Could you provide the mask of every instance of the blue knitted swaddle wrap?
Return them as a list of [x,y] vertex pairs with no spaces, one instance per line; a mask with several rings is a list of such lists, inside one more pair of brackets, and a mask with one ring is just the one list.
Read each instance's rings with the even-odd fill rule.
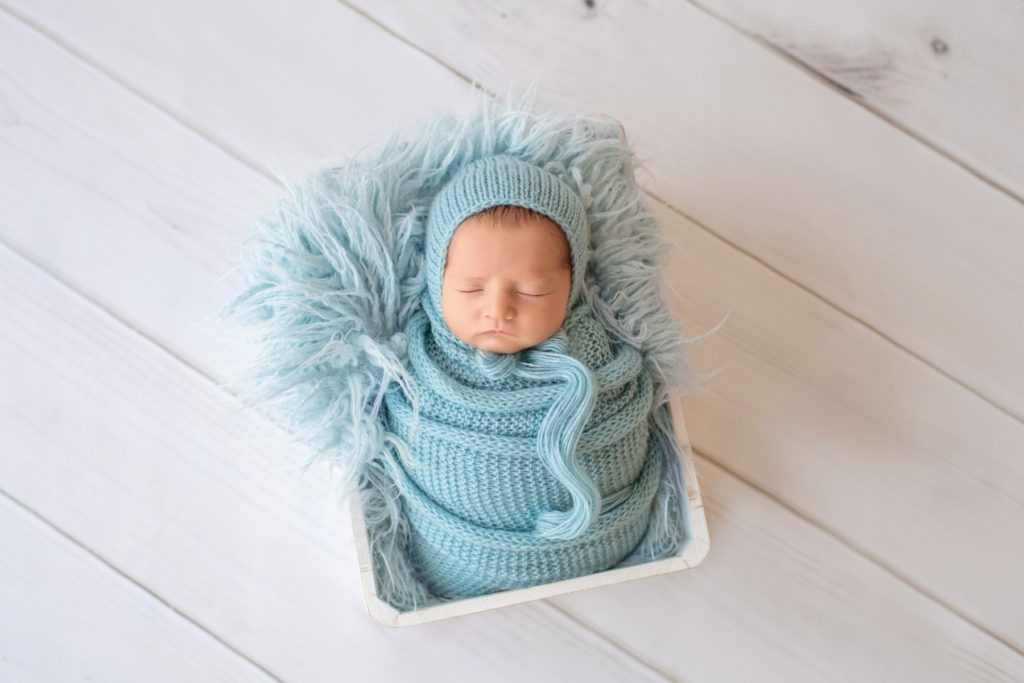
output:
[[[661,456],[651,435],[652,384],[637,351],[624,343],[613,348],[600,324],[581,305],[565,323],[563,332],[538,346],[510,356],[506,362],[461,348],[445,333],[435,334],[427,313],[416,314],[408,329],[409,357],[420,398],[418,422],[400,390],[387,393],[389,427],[411,446],[394,471],[401,483],[403,503],[412,531],[411,558],[432,592],[447,597],[464,597],[569,578],[607,569],[626,557],[639,543],[648,526],[652,502],[661,475]],[[574,452],[584,474],[596,484],[602,504],[594,522],[573,537],[554,533],[558,526],[537,526],[545,512],[570,510],[574,500],[538,454],[538,433],[560,397],[575,399],[579,389],[597,396]],[[594,375],[583,387],[531,377],[531,370],[557,375],[557,365],[578,358]]]
[[[393,137],[377,155],[320,171],[264,217],[242,255],[248,288],[225,310],[250,326],[260,355],[245,371],[243,392],[313,448],[309,463],[323,456],[339,466],[344,491],[358,492],[380,597],[401,610],[568,578],[677,554],[689,539],[689,516],[667,400],[669,385],[685,386],[689,380],[678,324],[668,313],[658,293],[656,224],[641,202],[631,175],[631,153],[615,124],[588,118],[546,118],[485,104],[464,117],[438,116],[412,142]],[[441,289],[448,243],[460,222],[484,208],[507,204],[526,207],[548,216],[566,233],[572,265],[571,290],[563,325],[550,339],[510,355],[475,349],[452,334],[441,313]]]
[[[411,531],[410,555],[422,579],[436,596],[460,598],[573,577],[609,568],[628,555],[640,541],[648,525],[652,501],[660,476],[660,454],[651,448],[652,383],[637,350],[626,344],[613,345],[586,303],[578,303],[586,264],[589,231],[582,203],[562,181],[538,167],[505,155],[484,158],[462,169],[432,202],[427,228],[425,266],[427,281],[422,310],[414,315],[406,330],[408,365],[420,399],[418,416],[398,388],[386,394],[387,424],[410,447],[396,453],[399,464],[391,469],[403,493],[403,506]],[[497,354],[477,349],[453,335],[441,313],[441,286],[448,245],[460,222],[483,209],[500,205],[524,206],[550,217],[566,234],[573,274],[568,306],[573,308],[558,332],[548,340],[514,354]]]

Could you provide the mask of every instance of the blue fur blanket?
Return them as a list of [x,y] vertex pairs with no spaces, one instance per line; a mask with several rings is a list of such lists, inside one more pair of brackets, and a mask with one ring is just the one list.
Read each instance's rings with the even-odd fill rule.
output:
[[[657,225],[634,182],[635,159],[616,122],[598,117],[530,113],[484,101],[467,115],[434,114],[409,132],[396,132],[377,150],[320,169],[262,216],[241,254],[247,287],[224,311],[247,329],[254,354],[235,382],[242,393],[309,447],[309,462],[326,457],[342,476],[342,491],[358,494],[366,523],[379,596],[401,610],[579,575],[677,554],[688,540],[686,498],[668,406],[669,390],[691,386],[679,323],[670,316],[658,288],[662,254]],[[507,154],[553,172],[580,196],[590,225],[590,254],[580,301],[555,338],[509,357],[483,353],[464,358],[436,332],[441,323],[425,298],[424,229],[431,200],[458,170],[475,160]],[[576,458],[562,469],[543,457],[545,440],[571,439]],[[524,406],[502,408],[501,395],[522,397]],[[497,428],[502,413],[517,415],[515,426]],[[566,368],[574,363],[584,368],[575,380]],[[461,406],[458,418],[446,417],[453,405]],[[479,436],[495,439],[489,449]]]

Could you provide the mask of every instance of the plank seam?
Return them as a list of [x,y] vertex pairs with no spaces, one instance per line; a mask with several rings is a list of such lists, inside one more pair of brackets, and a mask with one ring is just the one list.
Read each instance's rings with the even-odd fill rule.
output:
[[[196,627],[276,681],[284,680],[251,658],[141,582],[137,580],[16,497],[0,486],[0,495],[8,499],[101,563],[140,589],[170,610]],[[208,382],[218,389],[230,394],[224,386],[208,375],[122,319],[112,311],[73,287],[67,282],[5,242],[0,238],[0,248],[6,249],[55,282],[71,296],[77,298],[85,306],[94,308],[104,317],[109,318],[113,325],[119,326],[135,335],[144,343],[149,343],[172,358],[202,381]],[[647,661],[639,657],[623,644],[617,642],[554,605],[546,604],[562,614],[577,627],[592,634],[641,667],[666,680],[674,683],[678,679],[673,679]],[[538,605],[544,605],[547,601],[541,601]]]
[[[967,623],[1023,657],[1024,652],[1006,639],[986,628],[908,578],[889,565],[799,509],[704,451],[692,445],[693,453],[711,462],[745,485],[762,494],[893,577],[905,585],[944,608]],[[42,272],[85,303],[94,307],[110,318],[113,324],[122,326],[173,358],[200,378],[212,384],[219,390],[232,395],[223,385],[158,342],[123,320],[112,311],[75,288],[1,239],[0,245]],[[240,652],[151,590],[128,575],[38,513],[11,495],[1,487],[0,493],[31,513],[115,571],[148,593],[174,611],[277,680],[281,680],[272,673]],[[638,657],[625,646],[616,642],[564,608],[550,605],[598,637],[614,644],[618,649],[632,657]],[[664,672],[642,658],[637,658],[637,662],[659,675],[665,676]]]
[[1024,423],[1024,415],[1018,415],[951,374],[863,319],[841,308],[836,304],[780,270],[756,255],[716,232],[683,210],[649,191],[645,190],[646,194],[671,211],[679,215],[730,248],[752,260],[772,273],[823,303],[833,310],[858,324],[924,365],[962,388],[987,404],[1015,421]]
[[[225,386],[159,342],[124,320],[113,311],[75,288],[69,283],[0,238],[0,246],[23,260],[68,291],[70,296],[77,297],[84,305],[93,307],[111,320],[112,324],[123,327],[133,333],[144,343],[149,343],[172,358],[199,378],[231,396],[235,396]],[[0,494],[12,501],[133,584],[197,627],[277,681],[283,680],[237,649],[153,591],[114,565],[2,488]],[[644,668],[672,683],[676,681],[649,662],[639,657],[624,645],[613,640],[606,635],[569,614],[564,614],[572,623],[592,634]],[[550,604],[552,608],[564,613],[562,609]]]
[[73,537],[41,514],[14,496],[5,489],[0,488],[1,495],[51,529],[65,539],[88,554],[98,562],[117,574],[145,593],[181,618],[212,638],[221,645],[274,680],[283,683],[283,680],[258,662],[254,660],[176,607],[167,600],[114,565],[99,554]]
[[[726,245],[745,255],[775,274],[826,304],[831,308],[859,324],[966,390],[992,407],[1015,420],[1024,423],[1024,415],[1018,415],[947,372],[864,320],[850,313],[721,235],[675,206],[648,190],[642,190],[645,194],[688,220]],[[426,55],[449,71],[494,99],[498,97],[436,56],[431,55],[360,9],[353,7],[343,0],[337,1],[344,5],[405,44]],[[851,99],[935,152],[957,164],[991,186],[1002,191],[1024,205],[1024,200],[1005,188],[979,174],[918,136],[856,99]],[[739,32],[771,51],[779,53],[785,59],[788,54],[725,21],[704,8],[689,0],[693,5],[726,26]],[[803,69],[841,91],[852,92],[804,64]],[[798,66],[804,63],[792,58]]]
[[337,0],[338,3],[377,27],[403,44],[421,54],[470,85],[475,89],[494,99],[499,99],[495,93],[487,89],[481,84],[417,45],[413,43],[358,7],[353,6],[344,0]]
[[[648,190],[644,193],[691,222],[707,233],[824,303],[834,310],[858,323],[969,392],[989,405],[1015,420],[1024,423],[1024,415],[1018,415],[947,372],[864,320],[846,311],[824,297],[708,227],[685,212]],[[157,101],[150,98],[106,71],[102,67],[64,43],[55,36],[8,8],[2,9],[105,77],[187,129],[279,187],[285,187],[281,181],[261,165],[227,144],[208,134],[185,119],[180,118],[166,109]],[[401,42],[423,54],[488,96],[497,99],[496,95],[465,75],[413,44],[357,8],[352,7],[342,0],[337,0],[341,4],[362,16]],[[768,49],[775,49],[770,45],[707,12],[713,17],[758,42]],[[0,240],[6,246],[39,268],[38,264]],[[163,345],[151,339],[155,343],[183,362],[182,358]],[[133,329],[130,324],[111,313],[113,317]],[[829,80],[809,67],[805,67],[813,74]],[[1024,200],[1007,191],[1010,196],[1024,204]],[[69,284],[48,271],[43,269],[63,284]],[[110,310],[93,301],[98,306],[110,314]],[[913,136],[928,147],[927,142]],[[994,187],[1001,187],[991,182]]]
[[[249,159],[231,146],[207,134],[185,119],[180,118],[162,107],[159,102],[144,95],[64,43],[55,36],[5,6],[4,10],[8,14],[29,27],[94,70],[99,74],[109,79],[127,92],[131,93],[157,110],[160,114],[169,118],[237,160],[244,165],[277,184],[282,185],[279,181],[267,172],[257,163]],[[891,567],[846,539],[838,533],[821,524],[771,493],[741,476],[734,470],[724,465],[718,460],[695,449],[695,451],[747,485],[762,493],[826,534],[840,542],[846,547],[866,559],[893,576],[906,585],[945,608],[950,612],[1020,655],[1024,653],[1008,641],[977,623],[923,588],[918,586]],[[763,266],[776,275],[793,284],[846,317],[860,324],[927,366],[1005,414],[1018,421],[1024,421],[1021,417],[1015,415],[933,364],[892,339],[863,320],[845,311],[830,301],[738,246],[651,192],[645,190],[646,194],[676,213],[690,221],[704,231],[720,240],[720,241]],[[15,248],[4,240],[0,239],[0,244],[46,274],[64,287],[108,316],[117,323],[125,327],[163,351],[183,365],[213,384],[220,390],[226,390],[223,386],[211,377],[191,364],[185,359],[157,340],[149,336],[123,319],[109,308],[74,287],[70,283],[44,267]],[[168,602],[108,562],[99,555],[70,536],[30,508],[29,508],[0,488],[0,494],[4,495],[81,547],[113,570],[117,572],[177,613],[213,637],[240,656],[249,661],[276,680],[281,680],[272,673],[234,648],[185,614],[181,612]],[[442,61],[401,37],[363,12],[340,0],[339,2],[377,26],[403,43],[423,54],[479,90],[492,97],[496,96],[471,79],[451,67]],[[573,619],[604,640],[608,637],[577,619]],[[645,661],[639,660],[643,665],[660,674],[665,675]],[[755,41],[760,43],[770,50],[774,47],[753,37]],[[623,645],[615,643],[624,652],[630,652]],[[722,22],[738,31],[752,37],[726,22]],[[923,141],[921,142],[934,150],[932,146]],[[939,153],[949,159],[947,154]],[[997,184],[989,183],[998,188]],[[709,16],[715,16],[708,11]],[[1016,195],[1009,194],[1016,199]],[[906,132],[902,127],[896,126]],[[788,54],[783,52],[783,57]],[[716,17],[720,21],[724,21]]]
[[658,667],[646,661],[640,654],[609,636],[600,630],[585,621],[569,610],[555,603],[553,599],[547,599],[542,602],[582,628],[591,632],[611,647],[619,651],[625,655],[643,665],[646,669],[672,683],[685,683],[684,679],[672,676]]
[[[1024,651],[1009,640],[983,626],[965,613],[955,608],[936,595],[915,583],[883,560],[858,545],[841,534],[826,527],[795,506],[785,501],[769,490],[748,479],[735,469],[724,464],[718,459],[692,445],[693,454],[714,464],[739,481],[765,496],[796,516],[826,534],[844,547],[860,556],[920,595],[932,601],[949,612],[1019,655],[1024,656]],[[709,514],[709,522],[713,517]],[[704,496],[708,497],[705,491]]]
[[15,19],[39,34],[94,71],[100,76],[109,80],[127,92],[154,108],[159,114],[172,120],[259,174],[279,186],[283,185],[272,173],[225,141],[221,140],[206,132],[186,119],[180,117],[143,92],[136,89],[92,60],[86,55],[36,23],[7,6],[2,6],[0,9]]
[[713,19],[744,36],[797,69],[812,77],[855,104],[907,135],[935,153],[956,165],[982,182],[1024,206],[1024,196],[1019,195],[1009,187],[986,175],[980,170],[975,168],[923,135],[870,104],[863,96],[820,71],[790,52],[761,36],[732,23],[712,11],[695,0],[686,1]]

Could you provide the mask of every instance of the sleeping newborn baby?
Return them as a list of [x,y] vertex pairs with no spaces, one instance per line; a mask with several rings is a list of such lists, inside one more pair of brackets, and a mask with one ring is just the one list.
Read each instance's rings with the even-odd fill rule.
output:
[[549,338],[560,328],[565,317],[571,284],[572,269],[568,241],[558,225],[542,214],[524,207],[500,205],[470,216],[459,225],[450,241],[442,285],[442,312],[445,322],[456,337],[478,348],[495,353],[513,353],[536,345]]
[[410,532],[407,551],[420,580],[438,597],[456,599],[575,577],[607,569],[642,554],[647,560],[673,553],[682,541],[680,529],[651,522],[655,500],[666,479],[662,474],[663,453],[652,433],[652,379],[637,348],[611,338],[583,296],[589,246],[589,223],[580,196],[555,174],[512,156],[485,157],[461,169],[435,196],[427,220],[422,307],[406,326],[409,371],[415,381],[415,402],[396,388],[386,394],[384,417],[388,429],[400,438],[393,472]]

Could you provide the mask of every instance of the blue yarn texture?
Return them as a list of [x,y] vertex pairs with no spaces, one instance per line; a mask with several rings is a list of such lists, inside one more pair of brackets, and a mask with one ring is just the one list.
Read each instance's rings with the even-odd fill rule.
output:
[[[357,494],[367,526],[378,595],[400,611],[559,580],[678,554],[693,535],[668,404],[670,390],[685,390],[693,383],[683,351],[680,323],[672,318],[659,293],[659,268],[663,254],[655,223],[634,181],[635,159],[616,122],[599,117],[528,112],[485,101],[465,115],[438,113],[422,121],[409,137],[396,133],[375,153],[347,159],[317,171],[262,217],[241,253],[247,288],[223,311],[247,327],[255,354],[236,379],[241,392],[311,448],[308,462],[326,457],[342,475],[342,491]],[[474,348],[453,335],[441,315],[440,294],[448,242],[462,219],[499,203],[526,206],[548,216],[566,232],[572,263],[572,287],[565,321],[552,338],[515,354],[496,354]]]

